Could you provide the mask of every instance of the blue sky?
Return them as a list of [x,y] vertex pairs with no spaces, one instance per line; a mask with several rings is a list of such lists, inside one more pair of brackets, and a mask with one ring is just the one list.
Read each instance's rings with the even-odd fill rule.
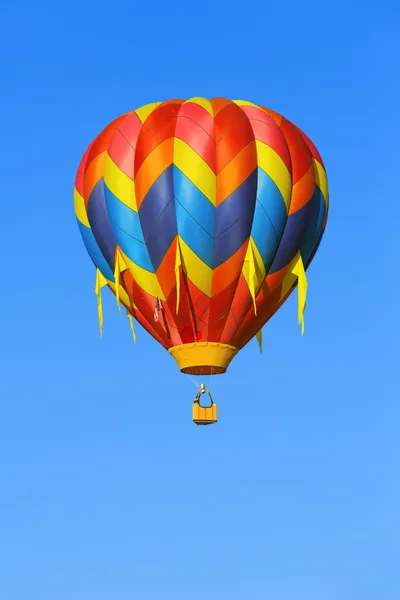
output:
[[[2,143],[2,272],[0,365],[0,597],[6,600],[204,600],[397,600],[400,596],[400,554],[399,321],[395,306],[398,295],[398,239],[399,42],[400,8],[393,2],[225,3],[68,2],[64,3],[5,1],[0,27]],[[300,126],[315,142],[325,161],[330,183],[331,212],[324,240],[308,273],[309,287],[305,337],[301,338],[294,295],[264,330],[264,352],[261,357],[253,340],[214,387],[221,422],[213,428],[196,428],[191,421],[191,403],[195,390],[190,378],[180,375],[172,359],[141,328],[134,346],[127,321],[121,323],[112,295],[104,294],[104,338],[99,340],[93,268],[80,239],[73,212],[74,173],[87,144],[113,117],[151,101],[199,95],[246,99],[276,109]]]

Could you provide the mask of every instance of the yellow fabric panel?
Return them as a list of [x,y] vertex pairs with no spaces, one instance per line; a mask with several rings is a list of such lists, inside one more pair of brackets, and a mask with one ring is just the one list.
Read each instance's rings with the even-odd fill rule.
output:
[[157,297],[161,300],[165,300],[165,297],[162,291],[157,278],[156,274],[148,271],[139,266],[132,261],[121,251],[121,253],[133,277],[139,286],[146,292],[156,298]]
[[263,142],[256,140],[258,166],[274,181],[281,193],[288,211],[290,203],[292,187],[292,183],[290,174],[284,162],[274,150]]
[[137,212],[135,189],[134,182],[118,167],[107,153],[106,156],[104,166],[104,181],[109,190],[123,203],[134,211]]
[[197,104],[201,106],[212,116],[213,116],[213,112],[211,102],[208,100],[204,98],[200,97],[195,97],[185,101]]
[[204,160],[186,143],[176,137],[174,140],[174,163],[182,172],[208,199],[215,207],[216,204],[216,175]]
[[201,260],[189,247],[179,235],[178,237],[179,243],[184,270],[188,277],[193,283],[197,287],[205,294],[209,297],[211,297],[212,282],[212,269]]
[[234,103],[238,106],[247,106],[259,108],[262,110],[264,110],[256,104],[253,103],[248,101],[242,100],[233,100]]
[[155,103],[150,103],[139,108],[135,110],[136,113],[142,123],[145,121],[145,120],[157,106],[159,106],[160,102],[153,102]]
[[79,193],[74,186],[74,208],[75,214],[78,220],[84,225],[89,228],[90,226],[87,215],[84,199]]
[[329,197],[328,186],[327,176],[325,171],[321,164],[315,159],[313,159],[313,163],[315,175],[316,182],[319,188],[320,188],[325,200],[326,208],[328,208]]

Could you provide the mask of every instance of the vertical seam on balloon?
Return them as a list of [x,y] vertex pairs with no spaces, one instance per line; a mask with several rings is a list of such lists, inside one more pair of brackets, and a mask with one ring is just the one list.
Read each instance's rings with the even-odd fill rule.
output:
[[271,260],[270,265],[265,278],[266,279],[277,254],[281,245],[284,234],[286,229],[289,216],[292,199],[293,193],[293,173],[292,156],[285,136],[281,128],[283,117],[281,123],[278,127],[279,127],[283,139],[287,148],[290,161],[290,171],[291,183],[290,198],[287,209],[286,215],[285,222],[279,242]]
[[[285,226],[283,229],[280,242],[272,260],[271,267],[273,263],[281,245],[284,236],[288,221],[291,203],[292,198],[293,186],[293,182],[292,184],[291,193],[291,197],[287,212],[287,217],[285,222]],[[292,293],[294,289],[297,285],[297,279],[291,287],[288,291],[285,297],[286,298]],[[310,155],[312,160],[312,153],[307,143],[305,143],[306,148]],[[278,311],[281,306],[283,302],[286,299],[282,299],[278,306]],[[290,159],[292,160],[290,152],[290,148],[289,151]],[[246,312],[245,319],[247,316],[249,311]],[[261,286],[260,291],[261,291],[264,286]],[[238,334],[236,330],[235,335]],[[266,276],[268,276],[269,270]],[[260,327],[262,328],[265,324]],[[290,125],[293,125],[290,123],[289,121]],[[315,251],[313,255],[315,255]],[[286,142],[286,137],[285,140]],[[265,283],[266,279],[264,282]]]
[[[104,178],[104,164],[103,169],[102,184],[104,197],[105,211],[106,212],[115,241],[116,247],[115,249],[119,248],[119,245],[116,239],[111,223],[111,219],[108,211],[106,198],[105,189],[106,186]],[[119,126],[123,124],[126,120],[130,113],[125,113],[124,117],[121,121],[118,126],[115,130],[109,141],[105,150],[106,154],[105,161],[107,156],[109,156],[109,149],[112,142],[115,136],[117,131],[119,131]],[[114,263],[112,270],[114,273],[115,265]],[[115,250],[113,255],[115,256]],[[115,263],[115,257],[114,261]]]
[[[293,183],[292,160],[289,148],[284,134],[279,125],[278,125],[280,132],[285,144],[288,151],[288,155],[290,160],[290,173],[291,183],[290,198],[287,209],[285,221],[285,224],[282,230],[281,240],[278,240],[278,244],[274,254],[270,263],[269,269],[270,269],[277,253],[286,227],[292,199]],[[257,304],[257,299],[264,286],[267,277],[270,270],[266,271],[265,278],[257,292],[255,300]],[[238,324],[235,317],[236,326],[231,336],[232,341],[240,328],[240,323]],[[253,301],[250,297],[249,303],[249,307],[245,314],[245,319],[250,309],[252,310]],[[231,305],[233,314],[233,309],[235,302],[238,288],[236,288],[235,294],[232,301]],[[254,137],[255,138],[254,130],[252,126],[251,119],[249,119],[250,125],[251,125]],[[258,178],[257,180],[257,198],[258,196]],[[257,159],[257,168],[258,166],[258,157]],[[256,153],[257,151],[257,144],[256,146]],[[225,327],[223,332],[225,334]],[[253,220],[254,222],[254,215]]]
[[[212,285],[215,269],[215,229],[216,209],[216,205],[214,208],[214,226],[213,237],[214,241],[213,254],[213,267],[211,275],[211,292],[206,302],[207,306],[207,318],[205,335],[205,339],[209,340],[210,322],[211,311],[212,293]],[[214,163],[215,170],[216,172],[216,140],[215,119],[215,115],[211,100],[209,102],[209,106],[212,116],[212,137],[210,136],[213,141]],[[216,202],[217,182],[217,176],[215,172],[214,182],[215,188],[215,200]]]
[[[213,296],[212,293],[212,287],[215,270],[215,236],[216,214],[216,206],[215,204],[214,217],[214,232],[213,239],[214,237],[213,258],[213,269],[211,275],[211,291],[210,295],[207,300],[207,322],[206,333],[205,337],[208,341],[209,337],[211,314],[211,304]],[[215,170],[216,172],[216,163],[217,159],[216,152],[216,139],[215,116],[214,109],[211,101],[209,101],[209,106],[211,111],[213,124],[212,125],[213,140],[214,163]],[[214,182],[215,188],[215,203],[217,200],[217,176],[215,171],[215,176]]]
[[[153,109],[142,123],[137,137],[137,142],[147,120],[154,112],[156,110],[160,107],[162,107],[164,103],[161,103]],[[153,267],[153,271],[155,275],[158,285],[162,289],[151,257],[149,251],[148,253],[149,259]],[[136,181],[135,164],[136,152],[135,150],[134,165],[134,170],[133,172],[134,176],[133,183],[135,191],[135,195],[137,194],[136,185]],[[139,225],[142,231],[143,238],[145,241],[145,238],[139,214],[139,207],[138,210],[138,215]],[[148,323],[148,320],[144,315],[142,315],[145,321],[151,327],[152,327],[151,323]],[[157,334],[161,337],[164,337],[164,331],[163,335]],[[145,243],[146,249],[148,244]],[[136,281],[134,278],[131,272],[132,277]],[[158,143],[156,147],[160,145]],[[155,148],[151,151],[153,152]],[[169,200],[168,204],[171,202]],[[144,160],[141,165],[142,166]]]
[[[232,298],[229,309],[227,313],[226,319],[220,335],[218,340],[220,341],[224,334],[227,324],[230,311],[234,303],[239,285],[243,267],[243,263],[239,274],[237,280],[234,292],[233,293]],[[244,115],[245,119],[250,125],[253,136],[253,141],[255,148],[257,154],[257,149],[255,137],[253,128],[251,124],[251,121],[244,112],[241,107],[238,107]],[[245,240],[244,244],[246,244],[246,253],[251,235],[251,229],[250,234],[246,242]],[[256,171],[257,175],[257,188],[258,186],[258,161],[257,163],[257,167]],[[254,211],[255,211],[256,200],[254,203]],[[254,219],[254,212],[253,213],[253,221]],[[238,121],[242,119],[238,119]],[[222,135],[220,139],[222,139]]]
[[[140,210],[138,206],[138,220],[142,233],[143,239],[145,243],[144,245],[147,247],[146,241],[140,218]],[[135,151],[134,164],[134,177],[133,182],[135,191],[135,195],[137,194],[136,185],[136,177],[137,173],[135,173],[135,163],[136,153]],[[142,124],[137,137],[137,142],[141,132],[146,121],[149,117],[158,107],[156,107],[146,118]],[[150,254],[148,251],[149,259],[152,265],[154,274],[155,274],[158,282],[155,268]],[[159,145],[166,140],[162,140],[156,147],[152,149],[151,154]],[[167,169],[165,169],[160,175],[160,176],[164,174]],[[154,181],[147,192],[148,193],[154,183]],[[168,206],[171,200],[171,198],[166,205]],[[141,204],[142,205],[145,198],[143,198]],[[143,160],[140,169],[144,162]],[[159,106],[162,106],[162,102]],[[148,154],[146,158],[149,156]],[[139,168],[138,171],[139,173]]]
[[[183,282],[190,315],[190,325],[192,329],[193,339],[197,342],[198,337],[196,317],[192,298],[191,298],[187,274],[184,268],[184,262],[182,259],[180,265],[177,277],[182,277]],[[175,152],[176,140],[177,140],[176,131],[178,119],[181,118],[180,113],[185,102],[180,105],[176,118],[173,141],[173,155],[172,160],[173,170],[172,175],[174,196],[173,197],[175,212],[176,228],[177,234],[176,236],[177,252],[179,243],[180,235],[178,224],[176,207],[177,199],[175,193],[175,180],[174,176],[175,164]],[[174,316],[174,322],[179,313],[175,314],[171,311]],[[179,337],[181,337],[179,333],[179,328],[178,331]]]
[[[179,238],[177,222],[175,201],[174,178],[174,165],[175,135],[176,128],[178,119],[182,104],[181,103],[178,113],[173,115],[167,115],[169,116],[165,118],[171,118],[171,116],[175,117],[175,125],[173,133],[171,137],[173,141],[172,146],[172,160],[171,164],[172,170],[172,197],[169,201],[167,207],[173,201],[175,214],[176,228],[177,234],[175,239],[177,245],[179,242]],[[180,343],[183,343],[181,335],[175,319],[176,316],[173,310],[169,310],[170,316],[175,327],[177,331],[177,336],[179,339]],[[162,290],[162,286],[155,271],[158,284]],[[170,249],[170,245],[166,252]],[[173,244],[173,240],[171,244]]]
[[[310,259],[304,267],[306,271],[316,253],[323,236],[324,228],[320,234],[318,242],[315,247],[311,255]],[[286,222],[282,233],[281,240],[275,253],[271,265],[272,266],[273,262],[278,251],[281,245],[282,240],[285,232],[288,220],[290,210],[291,200],[288,207]],[[288,291],[284,299],[282,299],[278,305],[277,311],[281,307],[286,298],[292,293],[297,286],[297,280],[295,280],[293,284]],[[305,143],[305,145],[312,159],[314,159],[310,148],[303,136],[301,136]],[[292,183],[291,198],[292,198],[293,185]],[[301,130],[299,130],[294,126],[298,131],[299,134],[301,134]],[[245,319],[247,316],[249,311],[246,312]],[[261,291],[264,286],[261,286],[260,291]],[[291,154],[289,149],[290,158],[291,160]],[[289,122],[291,126],[294,124]],[[236,335],[237,331],[233,334]]]

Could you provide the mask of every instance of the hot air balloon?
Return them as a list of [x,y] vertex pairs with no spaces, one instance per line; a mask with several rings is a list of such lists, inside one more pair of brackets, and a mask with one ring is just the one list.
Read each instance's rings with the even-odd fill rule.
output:
[[[323,161],[315,146],[299,128],[273,110],[245,101],[232,101],[222,98],[207,99],[196,97],[186,101],[181,99],[149,104],[120,116],[105,128],[88,147],[78,168],[74,193],[75,214],[85,246],[96,268],[96,289],[101,333],[103,322],[101,288],[107,285],[115,295],[119,309],[125,307],[135,338],[134,319],[174,357],[181,372],[194,375],[223,374],[237,353],[255,336],[262,348],[262,328],[282,305],[294,289],[298,287],[298,318],[303,332],[307,285],[305,272],[316,253],[325,229],[328,212],[328,183]],[[199,399],[208,390],[203,385],[193,406],[193,420],[200,425],[216,422],[216,406],[201,407]]]

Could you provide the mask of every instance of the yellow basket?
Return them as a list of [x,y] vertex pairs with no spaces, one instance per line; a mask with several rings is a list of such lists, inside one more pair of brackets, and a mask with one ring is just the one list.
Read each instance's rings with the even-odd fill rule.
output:
[[197,425],[209,425],[217,422],[217,405],[213,401],[210,394],[209,395],[211,402],[210,406],[200,406],[199,395],[194,402],[192,410],[192,414],[193,422]]

